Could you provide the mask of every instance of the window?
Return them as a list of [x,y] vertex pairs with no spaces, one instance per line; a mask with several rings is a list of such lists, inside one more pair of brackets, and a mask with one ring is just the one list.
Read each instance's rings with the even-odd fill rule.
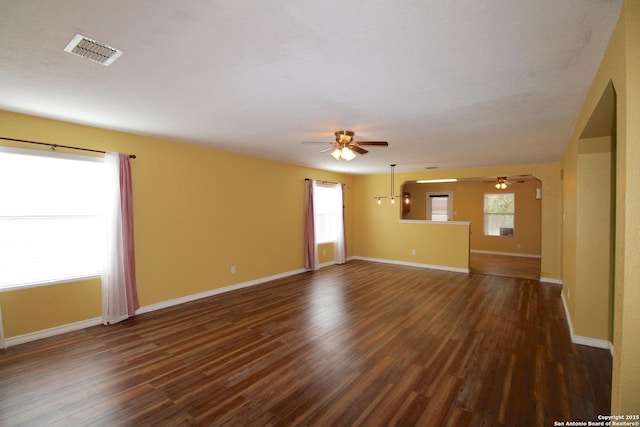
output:
[[57,282],[99,275],[103,265],[105,223],[104,218],[104,160],[100,158],[1,147],[0,152],[0,241],[0,288],[20,287]]
[[484,234],[490,236],[513,236],[514,232],[515,200],[514,193],[484,193]]
[[316,232],[316,244],[336,242],[338,238],[338,223],[342,210],[342,199],[341,188],[335,185],[316,184],[314,188],[315,234]]
[[448,221],[452,216],[452,193],[448,192],[438,193],[427,192],[427,219],[431,221]]

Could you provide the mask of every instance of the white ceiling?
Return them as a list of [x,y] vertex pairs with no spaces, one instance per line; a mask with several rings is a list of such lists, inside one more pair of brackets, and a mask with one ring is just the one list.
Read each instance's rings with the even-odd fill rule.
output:
[[[387,173],[390,163],[398,163],[397,171],[416,171],[432,165],[443,169],[554,161],[561,158],[620,11],[622,0],[333,0],[211,1],[135,0],[1,0],[0,5],[0,108],[95,126],[210,146],[227,151],[347,173]],[[357,140],[389,140],[389,148],[371,147],[370,152],[350,162],[336,162],[326,153],[317,153],[325,146],[301,143],[310,140],[331,141],[336,129],[354,129]],[[108,68],[62,51],[77,33],[122,50],[125,54]]]

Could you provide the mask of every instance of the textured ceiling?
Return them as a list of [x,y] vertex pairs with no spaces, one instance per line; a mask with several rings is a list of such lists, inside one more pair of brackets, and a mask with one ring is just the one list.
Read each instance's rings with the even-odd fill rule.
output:
[[[461,0],[275,1],[69,0],[1,0],[0,5],[0,108],[90,125],[204,145],[248,155],[348,173],[386,173],[390,163],[398,163],[397,171],[416,171],[432,165],[443,169],[554,161],[561,158],[620,11],[622,0]],[[348,163],[317,152],[325,147],[301,141],[332,141],[335,129],[354,129],[357,140],[389,140],[389,148],[372,147],[369,153]],[[124,55],[107,68],[63,51],[64,47],[78,33],[124,51]]]

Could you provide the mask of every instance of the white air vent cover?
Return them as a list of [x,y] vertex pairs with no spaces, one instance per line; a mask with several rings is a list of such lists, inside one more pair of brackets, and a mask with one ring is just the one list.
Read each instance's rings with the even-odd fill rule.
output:
[[123,51],[114,48],[104,44],[95,41],[79,34],[77,34],[69,43],[65,48],[64,51],[80,56],[101,64],[107,66],[114,62],[119,57],[123,54]]

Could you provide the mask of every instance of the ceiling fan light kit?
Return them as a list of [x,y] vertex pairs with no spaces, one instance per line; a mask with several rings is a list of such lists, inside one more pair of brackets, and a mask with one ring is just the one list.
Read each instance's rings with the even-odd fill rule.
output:
[[[384,141],[354,141],[355,132],[350,130],[339,130],[334,132],[335,138],[335,142],[330,143],[330,147],[321,151],[322,152],[330,151],[330,155],[337,161],[342,160],[350,161],[356,158],[356,154],[365,154],[369,152],[360,146],[364,145],[375,146],[388,146],[388,142]],[[315,141],[311,141],[312,143],[316,143]]]
[[503,190],[507,188],[508,184],[507,177],[498,177],[495,185],[494,186],[496,189]]
[[336,160],[344,159],[344,160],[348,161],[353,160],[356,156],[351,149],[345,146],[341,147],[343,148],[337,148],[330,153],[331,156]]

